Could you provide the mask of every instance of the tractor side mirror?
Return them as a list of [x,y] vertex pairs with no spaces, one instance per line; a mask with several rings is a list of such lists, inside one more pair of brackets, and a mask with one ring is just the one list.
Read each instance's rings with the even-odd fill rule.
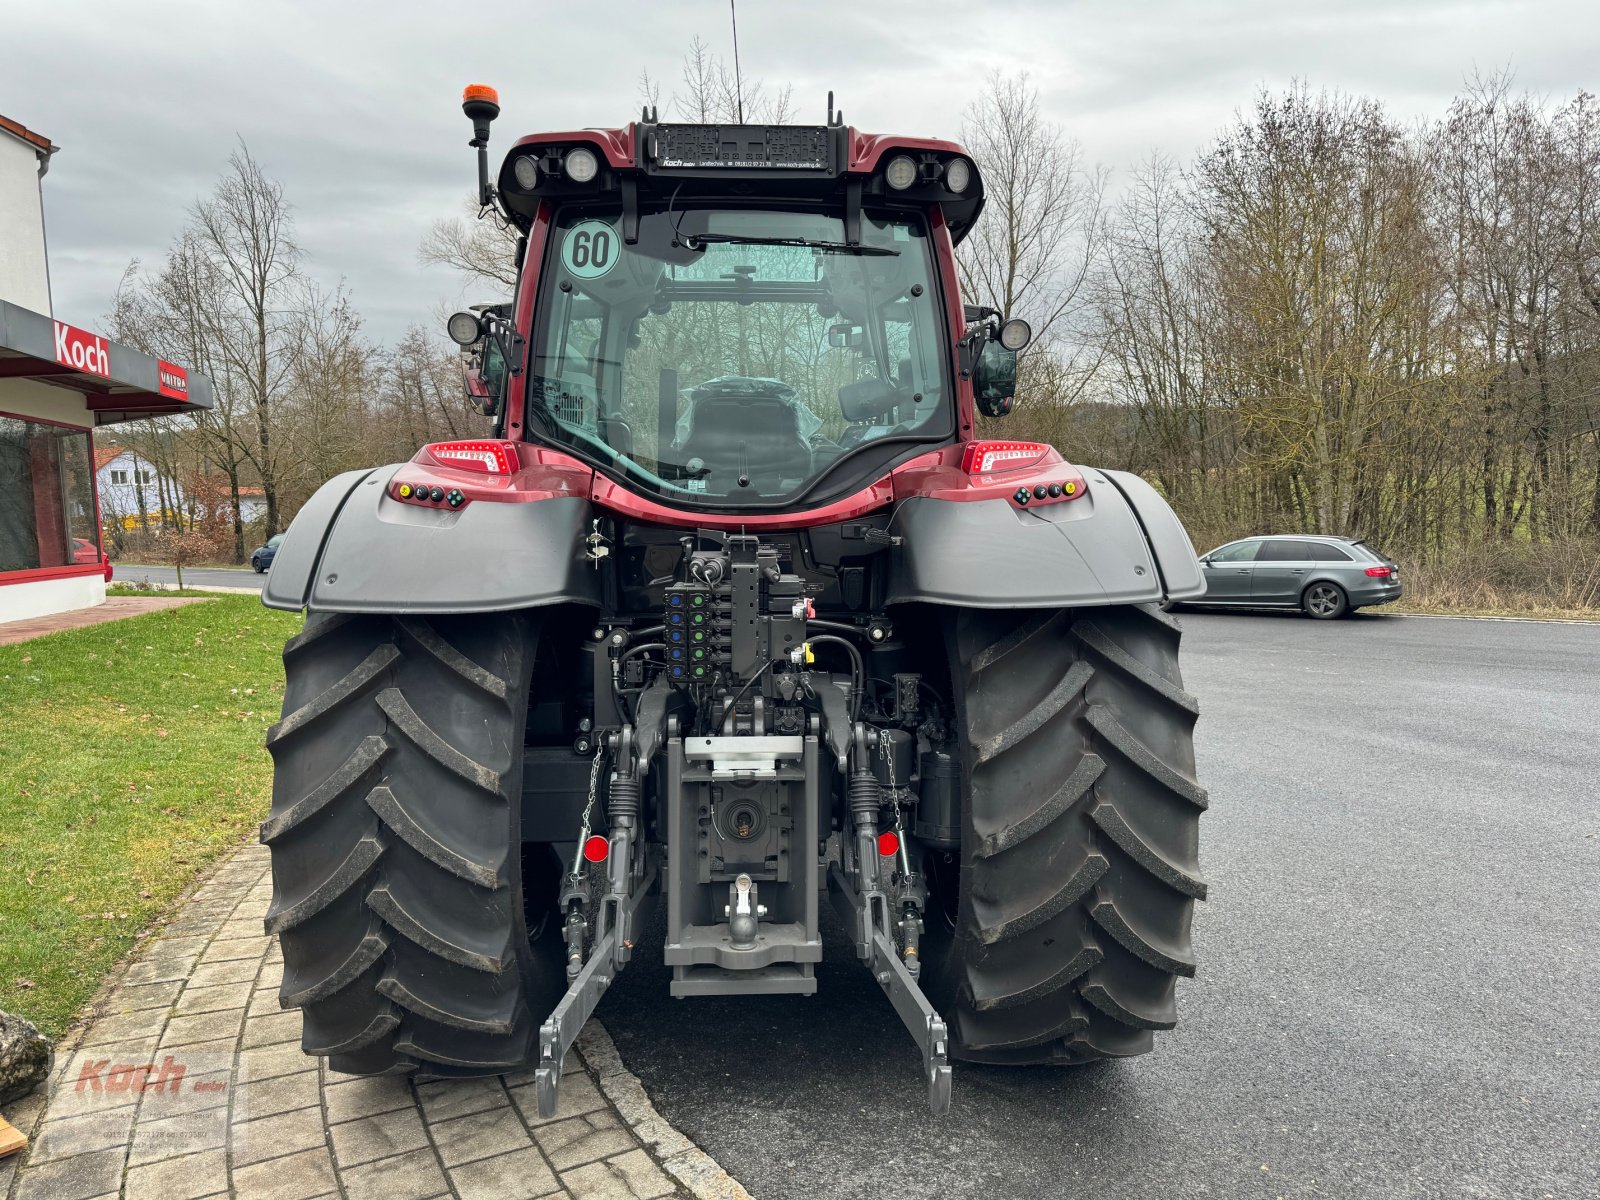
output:
[[497,399],[503,394],[507,380],[508,366],[502,346],[498,340],[489,339],[483,344],[480,370],[486,387],[490,395]]
[[1018,355],[1016,351],[1008,349],[999,342],[990,340],[984,343],[973,373],[974,396],[979,409],[984,415],[997,418],[1009,414],[1012,409],[1016,388]]

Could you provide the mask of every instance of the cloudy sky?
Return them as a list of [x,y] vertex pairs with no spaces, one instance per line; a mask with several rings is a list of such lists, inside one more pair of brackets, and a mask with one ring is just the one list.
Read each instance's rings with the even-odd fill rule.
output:
[[[418,266],[415,248],[435,218],[459,213],[475,172],[458,95],[468,81],[497,85],[504,109],[495,134],[502,152],[520,132],[624,123],[637,111],[642,70],[670,84],[695,33],[724,54],[730,49],[727,0],[517,0],[469,5],[432,0],[286,2],[269,0],[0,0],[0,111],[61,145],[44,185],[57,316],[95,328],[129,259],[158,260],[196,198],[208,190],[239,138],[286,187],[312,270],[327,281],[346,280],[374,338],[385,339],[467,297],[447,270]],[[1556,99],[1600,86],[1600,7],[1591,0],[919,0],[739,0],[740,55],[746,76],[792,84],[802,119],[821,121],[830,87],[851,123],[872,130],[951,136],[988,70],[1028,69],[1050,116],[1083,143],[1087,157],[1120,172],[1157,149],[1185,158],[1212,137],[1257,90],[1293,81],[1378,96],[1404,121],[1438,114],[1472,70],[1511,66],[1521,85]]]

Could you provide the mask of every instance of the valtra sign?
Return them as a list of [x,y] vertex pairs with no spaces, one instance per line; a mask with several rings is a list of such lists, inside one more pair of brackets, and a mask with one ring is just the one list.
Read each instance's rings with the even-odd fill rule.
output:
[[160,393],[166,397],[183,400],[188,400],[187,368],[158,359],[158,384]]
[[59,321],[54,321],[54,338],[55,356],[58,363],[79,370],[109,378],[109,356],[107,338],[81,330]]

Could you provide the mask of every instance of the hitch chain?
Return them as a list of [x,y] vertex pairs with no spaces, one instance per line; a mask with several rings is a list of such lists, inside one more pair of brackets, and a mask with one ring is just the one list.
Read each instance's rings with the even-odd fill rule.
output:
[[581,820],[577,847],[568,880],[561,896],[561,903],[567,914],[562,928],[567,950],[566,976],[570,985],[580,972],[584,958],[588,921],[584,911],[589,895],[584,869],[584,848],[591,834],[593,813],[605,750],[603,745],[597,744],[591,767],[587,800]]
[[[864,959],[908,1031],[915,1038],[922,1053],[929,1108],[937,1116],[950,1111],[952,1086],[948,1025],[923,992],[918,979],[920,963],[916,955],[903,958],[895,938],[889,898],[883,889],[875,843],[878,803],[868,803],[868,782],[875,794],[879,787],[868,763],[866,728],[856,723],[848,792],[855,828],[857,846],[853,864],[843,859],[829,868],[830,891],[843,916],[853,927],[858,957]],[[915,896],[906,877],[900,885],[904,906],[900,929],[913,945],[920,925]],[[896,829],[902,825],[896,804]]]
[[[548,1119],[556,1112],[563,1060],[606,989],[631,957],[634,925],[642,919],[641,908],[655,886],[655,865],[646,848],[640,847],[637,873],[634,839],[639,820],[640,764],[636,761],[634,728],[627,725],[597,750],[591,769],[589,792],[581,823],[579,846],[560,901],[569,909],[564,930],[568,948],[568,990],[538,1029],[539,1062],[535,1075],[539,1113]],[[589,926],[583,910],[593,891],[592,871],[586,870],[583,849],[591,834],[602,761],[608,749],[616,768],[610,794],[611,838],[607,860],[608,872],[595,909],[594,942],[584,952]]]
[[899,924],[903,948],[903,960],[908,973],[914,981],[920,977],[920,934],[922,927],[921,914],[915,891],[903,821],[903,811],[898,796],[898,789],[894,771],[894,756],[881,736],[878,743],[879,754],[885,764],[888,777],[888,790],[894,813],[894,822],[901,875],[902,913]]

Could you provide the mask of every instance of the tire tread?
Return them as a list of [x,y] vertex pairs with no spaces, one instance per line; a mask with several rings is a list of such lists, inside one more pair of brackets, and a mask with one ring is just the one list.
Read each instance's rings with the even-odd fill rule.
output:
[[303,1011],[302,1049],[327,1058],[330,1069],[357,1074],[485,1074],[525,1064],[533,1045],[536,1010],[564,987],[562,961],[529,944],[521,907],[519,814],[522,728],[537,625],[523,614],[431,619],[311,614],[305,630],[287,643],[284,715],[266,739],[275,761],[274,803],[260,836],[272,851],[274,895],[264,926],[282,941],[285,962],[280,1004]]
[[1207,894],[1197,857],[1198,821],[1209,799],[1194,777],[1192,735],[1199,704],[1182,686],[1176,660],[1181,624],[1150,606],[1124,606],[1077,611],[959,612],[949,616],[958,724],[962,730],[967,813],[955,920],[939,975],[956,1057],[998,1064],[1071,1064],[1146,1052],[1154,1032],[1176,1024],[1176,979],[1196,972],[1189,932],[1193,903]]

